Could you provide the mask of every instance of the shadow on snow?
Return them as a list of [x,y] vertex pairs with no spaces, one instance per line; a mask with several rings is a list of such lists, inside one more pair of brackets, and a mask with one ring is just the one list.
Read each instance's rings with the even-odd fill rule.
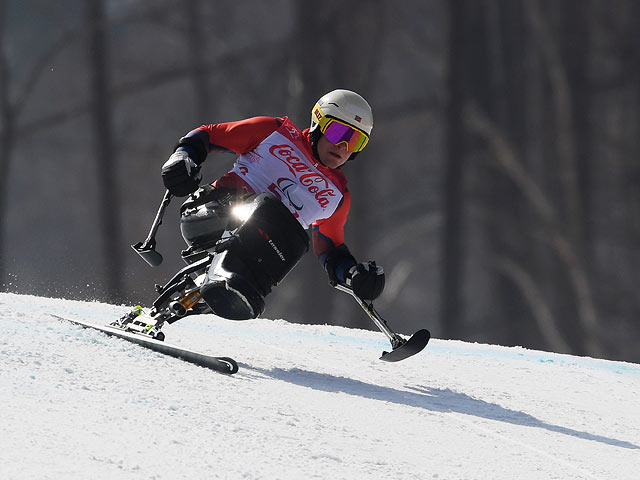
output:
[[549,431],[619,447],[631,449],[640,449],[640,446],[627,442],[543,422],[529,414],[520,411],[507,409],[499,405],[471,397],[465,394],[447,389],[441,389],[426,387],[406,387],[413,391],[402,390],[366,383],[358,380],[294,368],[290,370],[277,368],[268,370],[241,364],[242,369],[256,372],[275,379],[325,392],[336,393],[340,392],[356,396],[420,408],[436,412],[454,412],[517,425],[545,429]]

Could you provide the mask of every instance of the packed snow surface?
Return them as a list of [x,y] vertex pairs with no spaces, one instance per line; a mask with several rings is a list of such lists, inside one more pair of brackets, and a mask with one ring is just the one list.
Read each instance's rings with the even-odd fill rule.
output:
[[168,342],[205,353],[235,357],[241,369],[229,377],[51,317],[49,313],[105,324],[128,311],[129,307],[0,293],[0,479],[194,479],[198,478],[259,479],[640,479],[640,365],[511,348],[433,339],[425,351],[400,363],[388,364],[377,359],[388,343],[381,333],[330,326],[299,325],[281,320],[228,321],[209,315],[190,317],[165,328]]

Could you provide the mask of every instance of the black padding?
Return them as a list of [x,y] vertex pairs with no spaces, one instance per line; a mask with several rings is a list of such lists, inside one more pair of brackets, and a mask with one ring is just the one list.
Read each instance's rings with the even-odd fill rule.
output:
[[255,318],[262,314],[265,308],[264,298],[251,280],[252,276],[247,268],[239,258],[232,255],[228,250],[217,255],[207,274],[205,281],[200,289],[202,297],[216,315],[233,320],[243,320]]
[[309,249],[309,237],[303,228],[281,201],[267,194],[263,194],[257,197],[254,201],[256,208],[249,219],[239,228],[236,234],[238,240],[237,244],[232,247],[238,255],[255,265],[258,270],[268,278],[272,286],[278,285]]
[[201,165],[205,160],[208,154],[208,150],[205,142],[207,142],[204,137],[207,135],[205,131],[200,131],[195,135],[182,137],[178,143],[174,148],[174,151],[181,147],[188,147],[185,149],[189,152],[192,159],[197,165]]
[[235,233],[232,239],[223,244],[218,244],[223,248],[215,256],[200,291],[205,301],[217,315],[227,318],[240,320],[254,318],[262,314],[265,308],[264,299],[277,284],[281,282],[309,248],[309,239],[304,229],[281,202],[268,194],[261,194],[253,202],[254,209],[250,217]]

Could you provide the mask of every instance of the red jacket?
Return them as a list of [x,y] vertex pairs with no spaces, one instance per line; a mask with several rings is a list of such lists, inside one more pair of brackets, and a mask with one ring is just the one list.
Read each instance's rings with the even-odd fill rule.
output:
[[[285,118],[277,118],[261,116],[233,122],[204,125],[190,132],[186,137],[194,137],[208,142],[207,151],[225,151],[239,154],[246,154],[252,151],[281,126]],[[342,202],[330,217],[314,222],[312,226],[312,236],[314,251],[323,264],[327,254],[336,247],[344,245],[344,228],[350,206],[350,197],[345,176],[340,170],[333,170],[318,163],[316,168],[320,169],[340,190],[343,196]],[[235,172],[229,172],[213,183],[215,186],[253,192],[252,188]],[[309,129],[305,129],[302,133],[308,153],[313,157]]]

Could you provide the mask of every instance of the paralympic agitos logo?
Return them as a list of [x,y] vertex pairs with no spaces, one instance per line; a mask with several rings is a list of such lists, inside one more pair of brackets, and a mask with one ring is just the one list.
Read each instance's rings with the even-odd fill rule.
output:
[[329,197],[334,197],[335,193],[334,189],[330,188],[328,180],[323,176],[315,171],[306,163],[294,154],[292,147],[286,145],[273,145],[269,150],[272,155],[286,164],[291,173],[297,178],[299,183],[308,189],[313,195],[323,209],[329,204]]
[[305,204],[297,205],[291,197],[290,191],[292,188],[295,189],[296,182],[290,179],[285,177],[280,177],[277,181],[278,188],[284,193],[292,206],[298,211],[302,210]]

